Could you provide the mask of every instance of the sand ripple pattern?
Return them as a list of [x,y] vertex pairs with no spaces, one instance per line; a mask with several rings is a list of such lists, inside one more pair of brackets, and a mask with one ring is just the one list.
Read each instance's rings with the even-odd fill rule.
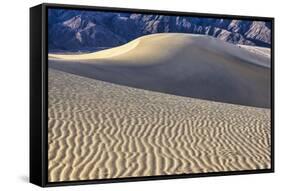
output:
[[96,179],[176,174],[258,169],[270,168],[270,110],[201,100],[160,93],[127,87],[78,76],[55,70],[49,68],[48,142],[49,182]]

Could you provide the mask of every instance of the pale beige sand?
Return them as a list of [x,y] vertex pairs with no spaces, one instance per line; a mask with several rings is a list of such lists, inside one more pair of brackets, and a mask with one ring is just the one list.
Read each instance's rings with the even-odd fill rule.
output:
[[[266,57],[270,58],[271,54],[271,50],[270,48],[260,47],[255,46],[243,45],[238,45],[239,47],[244,48],[244,49],[256,54]],[[270,64],[270,62],[266,63],[269,64]]]
[[[179,48],[184,48],[181,50],[186,52],[195,47],[193,46],[207,49],[211,49],[221,55],[228,55],[235,56],[243,60],[260,65],[264,66],[264,63],[270,63],[269,56],[270,58],[270,49],[261,47],[242,45],[238,45],[238,46],[249,51],[250,52],[246,52],[237,48],[237,45],[229,43],[225,42],[213,37],[205,35],[190,34],[180,33],[158,33],[140,37],[126,44],[121,46],[100,51],[92,53],[80,54],[73,55],[69,54],[49,54],[50,59],[57,60],[69,60],[73,61],[107,59],[109,58],[113,60],[120,60],[126,63],[132,64],[131,60],[138,60],[137,63],[146,64],[150,61],[155,64],[155,59],[159,60],[159,57],[163,57],[165,63],[169,56],[177,52]],[[153,54],[156,58],[150,58],[145,56]],[[197,55],[193,55],[194,58]]]
[[93,53],[73,55],[49,54],[49,66],[52,68],[83,76],[100,80],[143,89],[150,90],[177,95],[223,102],[256,107],[270,108],[271,102],[271,96],[270,92],[271,84],[270,57],[248,48],[240,48],[239,46],[224,42],[212,37],[200,35],[196,35],[177,33],[163,33],[144,36],[134,40],[122,46]]
[[49,182],[57,181],[80,180],[144,176],[210,172],[258,169],[270,168],[270,110],[259,108],[242,106],[177,96],[138,89],[113,84],[54,70],[49,68],[48,142]]

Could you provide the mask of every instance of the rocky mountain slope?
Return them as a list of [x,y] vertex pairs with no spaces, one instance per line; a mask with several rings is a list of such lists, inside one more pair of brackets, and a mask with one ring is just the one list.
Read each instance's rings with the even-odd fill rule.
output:
[[211,18],[204,18],[180,16],[149,15],[143,14],[121,13],[67,10],[59,9],[50,9],[48,15],[48,32],[49,51],[93,51],[116,46],[126,43],[136,38],[147,34],[169,32],[187,33],[204,34],[209,35],[234,44],[253,45],[265,47],[270,47],[271,41],[271,22],[240,20],[235,20]]

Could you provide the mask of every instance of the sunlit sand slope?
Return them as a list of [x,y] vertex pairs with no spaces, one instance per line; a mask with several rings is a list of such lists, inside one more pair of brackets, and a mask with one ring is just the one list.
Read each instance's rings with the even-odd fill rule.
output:
[[50,182],[57,181],[83,180],[143,176],[165,175],[174,174],[245,170],[270,168],[270,110],[208,101],[166,94],[127,87],[83,77],[55,70],[49,68],[48,125],[48,178]]
[[134,40],[122,46],[93,53],[74,55],[67,55],[49,54],[49,66],[52,68],[83,76],[114,83],[171,94],[237,104],[250,106],[270,108],[270,58],[267,53],[263,50],[246,47],[241,47],[221,41],[212,37],[207,36],[175,33],[164,33],[145,36]]

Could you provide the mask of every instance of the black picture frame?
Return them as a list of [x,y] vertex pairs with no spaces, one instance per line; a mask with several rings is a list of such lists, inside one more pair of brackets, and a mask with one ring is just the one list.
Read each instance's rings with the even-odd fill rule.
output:
[[[121,182],[138,181],[157,180],[183,178],[205,177],[214,176],[239,175],[244,174],[269,173],[274,172],[274,18],[270,17],[245,16],[235,15],[210,14],[204,13],[194,13],[169,11],[134,9],[107,7],[101,7],[76,5],[54,4],[44,4],[46,3],[30,8],[30,182],[39,186],[44,187],[88,184]],[[136,177],[109,179],[87,180],[75,181],[53,182],[48,182],[48,162],[47,158],[48,150],[47,130],[48,126],[47,122],[48,118],[48,96],[48,82],[47,78],[48,68],[48,27],[47,22],[48,17],[47,12],[48,8],[57,8],[83,10],[107,11],[122,12],[144,13],[149,14],[157,14],[183,16],[187,16],[206,17],[232,19],[247,20],[266,21],[271,22],[272,26],[271,35],[271,169],[218,172],[213,172],[193,174],[171,175],[167,175],[143,177]]]

